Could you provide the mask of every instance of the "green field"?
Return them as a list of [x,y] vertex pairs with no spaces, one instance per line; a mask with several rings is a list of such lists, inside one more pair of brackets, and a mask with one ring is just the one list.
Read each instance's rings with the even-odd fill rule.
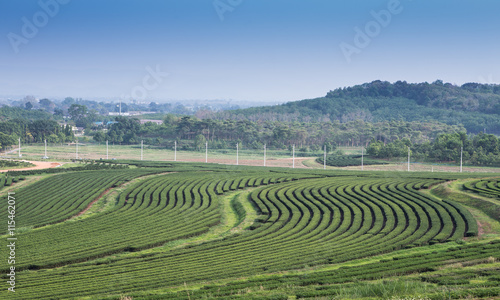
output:
[[[48,161],[67,161],[76,159],[93,160],[106,159],[106,152],[109,159],[114,159],[141,160],[141,149],[140,145],[117,145],[109,144],[107,149],[105,144],[87,143],[79,143],[77,156],[76,144],[65,144],[49,144],[47,148],[47,153]],[[152,146],[144,145],[142,156],[143,160],[166,161],[174,161],[205,162],[206,154],[204,148],[199,151],[188,151],[177,149],[177,154],[174,153],[174,149],[169,149]],[[292,166],[292,152],[285,150],[266,150],[266,165],[269,166],[285,167]],[[237,154],[235,149],[211,149],[209,145],[208,154],[208,162],[230,164],[236,164]],[[264,161],[264,151],[260,149],[240,149],[238,154],[239,164],[246,165],[263,165]],[[45,147],[41,144],[30,144],[28,145],[23,145],[21,149],[22,159],[37,161],[41,160],[45,153]],[[5,156],[14,159],[20,158],[17,150],[5,154]],[[320,153],[309,153],[310,156],[316,156]],[[297,152],[296,156],[303,155]],[[298,162],[296,166],[301,166]]]
[[[205,150],[196,151],[186,151],[178,149],[176,157],[173,150],[144,145],[143,160],[158,161],[163,161],[194,162],[205,162]],[[340,147],[339,150],[345,154],[341,156],[340,164],[331,162],[331,165],[327,165],[327,169],[361,170],[361,147]],[[64,162],[75,160],[76,156],[76,144],[49,144],[47,148],[47,161]],[[114,145],[110,144],[108,150],[108,158],[122,160],[140,160],[141,156],[140,145]],[[364,162],[364,170],[377,171],[407,171],[407,161],[396,161],[374,160],[366,156]],[[86,143],[78,145],[78,159],[83,160],[93,160],[106,159],[106,144]],[[293,167],[292,151],[283,150],[266,150],[266,167]],[[300,152],[296,151],[295,168],[304,168],[323,169],[322,152]],[[236,149],[212,149],[209,145],[207,162],[214,163],[236,165],[237,161]],[[238,160],[239,165],[258,166],[264,166],[264,151],[259,149],[240,149]],[[412,160],[410,170],[425,172],[456,172],[460,169],[456,164],[436,163],[419,163]],[[22,158],[31,161],[40,161],[45,154],[44,145],[30,144],[22,146]],[[500,172],[500,168],[464,166],[463,171],[468,173],[485,172]],[[18,159],[18,153],[17,150],[3,154],[11,159]],[[329,158],[339,157],[339,155],[329,154]]]
[[[41,171],[18,173],[30,183],[16,190],[16,293],[7,292],[8,259],[0,260],[3,290],[0,299],[203,299],[215,297],[226,299],[333,299],[444,299],[500,297],[500,275],[499,174],[486,173],[379,172],[300,169],[150,161],[108,161],[98,164],[62,169],[34,180]],[[6,225],[0,231],[3,249],[8,238]],[[5,208],[0,213],[0,219],[9,219]]]

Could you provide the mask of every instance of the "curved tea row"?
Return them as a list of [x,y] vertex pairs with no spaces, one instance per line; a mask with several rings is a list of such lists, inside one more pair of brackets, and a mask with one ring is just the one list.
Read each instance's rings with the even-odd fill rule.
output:
[[[292,180],[296,177],[273,174],[231,177],[216,173],[187,173],[172,173],[156,176],[131,186],[120,195],[115,206],[111,209],[78,221],[68,222],[42,228],[21,234],[18,238],[23,241],[23,246],[18,249],[17,254],[24,258],[15,265],[19,269],[36,269],[54,267],[87,260],[126,251],[131,252],[158,246],[174,240],[195,236],[207,232],[209,228],[219,223],[221,218],[218,203],[217,194],[245,187],[264,185]],[[65,196],[60,209],[53,205],[51,211],[64,211],[65,202],[76,202],[72,197]],[[98,188],[110,184],[103,182],[94,189],[94,195],[99,193]],[[85,177],[80,187],[94,181]],[[0,261],[0,269],[7,269],[6,262]],[[47,190],[57,189],[58,185],[57,181],[53,181],[56,185]],[[73,180],[73,175],[65,177]],[[76,187],[72,192],[80,190]],[[46,203],[43,207],[51,205]]]
[[499,198],[500,196],[500,187],[499,180],[497,179],[493,179],[489,180],[480,180],[472,181],[468,182],[463,185],[464,189],[467,190],[486,196],[495,198]]
[[[313,265],[341,262],[413,246],[462,238],[470,229],[471,215],[456,204],[434,200],[419,193],[415,189],[437,183],[435,179],[381,179],[365,177],[287,178],[275,173],[274,182],[300,179],[256,189],[248,196],[260,215],[248,231],[217,241],[161,253],[145,253],[141,255],[76,264],[49,271],[41,270],[22,274],[24,283],[15,294],[24,298],[78,296],[112,293],[121,293],[179,285],[183,283],[243,276],[301,268]],[[255,181],[256,174],[230,178],[217,178],[216,174],[172,174],[145,181],[121,194],[117,208],[100,218],[89,218],[79,224],[88,229],[95,225],[94,232],[80,231],[81,236],[87,234],[101,241],[98,247],[86,247],[87,241],[74,247],[86,251],[130,244],[139,248],[152,242],[166,241],[184,236],[189,232],[196,235],[205,226],[218,222],[219,215],[214,205],[217,200],[215,194],[251,185],[250,182],[265,183],[260,179]],[[75,227],[62,235],[69,239]],[[108,230],[121,237],[114,240]],[[43,254],[38,256],[37,261],[45,259]],[[99,227],[108,224],[100,234]],[[128,242],[118,244],[120,239]]]
[[[16,192],[16,210],[21,213],[16,214],[16,227],[38,227],[49,224],[54,224],[65,220],[75,215],[84,209],[97,197],[105,190],[137,177],[159,172],[158,170],[138,169],[131,170],[86,171],[55,175],[36,182]],[[0,218],[6,219],[7,210],[0,210]],[[6,233],[1,231],[0,234]]]

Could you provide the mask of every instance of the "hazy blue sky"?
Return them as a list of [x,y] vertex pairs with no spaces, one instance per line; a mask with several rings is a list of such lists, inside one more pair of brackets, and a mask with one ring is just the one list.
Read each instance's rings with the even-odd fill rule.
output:
[[[440,80],[457,84],[471,82],[498,83],[500,79],[500,1],[494,0],[419,0],[345,0],[136,0],[1,0],[0,5],[0,95],[34,95],[38,97],[134,97],[148,100],[225,99],[256,101],[287,101],[322,96],[332,89],[377,80],[418,82]],[[149,76],[157,67],[163,75]]]

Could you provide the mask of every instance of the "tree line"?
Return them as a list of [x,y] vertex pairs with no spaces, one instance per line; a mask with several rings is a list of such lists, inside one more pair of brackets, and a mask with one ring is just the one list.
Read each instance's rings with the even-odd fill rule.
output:
[[237,121],[231,120],[199,119],[193,116],[187,116],[181,117],[169,114],[164,118],[164,123],[160,125],[150,122],[141,125],[138,119],[122,117],[116,117],[115,121],[106,132],[101,130],[88,131],[95,141],[100,142],[108,141],[112,143],[125,144],[138,144],[142,139],[146,144],[161,146],[172,147],[175,140],[182,149],[201,149],[208,140],[213,147],[221,149],[230,148],[236,143],[242,143],[246,148],[255,149],[261,149],[265,143],[270,149],[286,149],[292,145],[296,145],[297,149],[303,148],[314,151],[321,149],[326,145],[330,148],[341,146],[367,146],[370,140],[374,137],[386,143],[406,138],[414,143],[419,143],[431,140],[443,133],[454,133],[464,131],[464,127],[447,125],[435,122],[424,123],[418,122],[390,121],[371,123],[360,121],[319,123],[302,123],[298,122],[286,123],[275,121],[257,122],[246,120]]
[[441,162],[459,162],[461,154],[464,162],[474,165],[483,166],[500,166],[500,139],[494,135],[481,133],[477,135],[468,136],[464,131],[459,133],[441,134],[433,141],[429,141],[422,143],[413,143],[407,139],[401,139],[385,144],[381,141],[373,139],[367,147],[367,154],[377,158],[397,158],[406,157],[410,147],[411,155],[415,160]]
[[46,141],[52,143],[74,141],[75,137],[70,125],[61,125],[57,122],[53,120],[34,120],[30,121],[25,119],[14,119],[0,123],[0,148],[4,149],[13,145],[17,145],[19,137],[23,143],[38,143]]

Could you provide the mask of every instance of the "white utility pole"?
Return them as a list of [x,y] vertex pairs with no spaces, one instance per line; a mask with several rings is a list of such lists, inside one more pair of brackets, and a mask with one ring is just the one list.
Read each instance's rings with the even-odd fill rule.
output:
[[106,159],[109,159],[109,153],[108,140],[106,140]]
[[19,137],[18,144],[18,153],[20,159],[22,157],[21,150],[21,144],[20,139]]
[[206,152],[205,163],[209,162],[208,161],[208,142],[206,142]]
[[364,149],[362,146],[362,150],[361,165],[361,169],[363,172],[364,164]]
[[324,160],[323,169],[326,169],[326,145],[324,145]]
[[291,167],[295,168],[295,154],[294,156],[295,152],[295,145],[293,145],[292,148],[292,152],[293,166]]
[[45,146],[45,152],[44,159],[48,158],[47,155],[47,142],[45,138],[44,142]]
[[178,142],[174,141],[174,161],[176,161],[176,155],[177,143]]
[[78,141],[76,138],[76,159],[78,159]]
[[410,147],[408,147],[408,171],[410,171]]
[[460,173],[462,173],[463,156],[463,147],[461,147],[460,162]]
[[143,160],[143,140],[141,140],[141,160]]
[[236,147],[237,152],[236,155],[237,153],[236,158],[236,165],[239,165],[239,146],[237,142]]
[[266,166],[266,144],[264,144],[264,166]]

